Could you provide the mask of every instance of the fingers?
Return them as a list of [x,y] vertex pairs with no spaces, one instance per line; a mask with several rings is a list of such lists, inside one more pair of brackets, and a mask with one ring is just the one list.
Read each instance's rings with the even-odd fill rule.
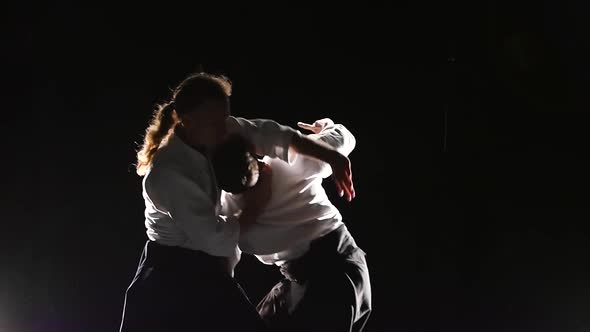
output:
[[350,169],[349,168],[347,173],[346,171],[345,180],[344,188],[345,186],[347,193],[347,200],[350,201],[355,197],[355,193],[354,186],[352,179],[352,173]]
[[352,180],[352,175],[349,171],[335,178],[335,183],[339,197],[344,197],[349,203],[355,197],[355,193],[354,186]]
[[336,184],[337,192],[340,198],[341,197],[342,197],[344,193],[343,187],[342,186],[338,180],[339,179],[336,179],[335,184]]
[[300,128],[308,130],[312,130],[313,127],[314,129],[314,125],[302,122],[298,122],[297,124]]
[[354,187],[351,176],[350,173],[348,177],[346,177],[345,189],[346,187],[346,199],[350,202],[355,196],[355,192]]
[[345,183],[341,184],[338,186],[342,189],[339,189],[339,195],[340,197],[344,197],[346,200],[350,202],[352,199],[354,195],[354,194],[350,186]]
[[344,197],[347,201],[351,201],[352,199],[352,194],[350,184],[347,180],[347,178],[346,177],[343,181],[342,188],[343,188],[343,192],[341,196],[341,197],[344,196]]
[[322,131],[323,127],[324,126],[316,121],[312,124],[310,124],[302,122],[298,122],[298,126],[303,129],[308,130],[316,134]]
[[337,153],[335,160],[331,163],[333,174],[333,179],[339,196],[345,198],[350,202],[355,196],[355,192],[353,183],[352,178],[352,171],[350,161],[346,156]]

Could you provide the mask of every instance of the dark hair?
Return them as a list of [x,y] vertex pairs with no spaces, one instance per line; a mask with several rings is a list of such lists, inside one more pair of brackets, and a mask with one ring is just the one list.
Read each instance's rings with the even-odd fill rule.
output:
[[224,142],[217,146],[213,154],[212,161],[214,170],[218,185],[223,190],[234,194],[238,194],[252,187],[257,183],[259,174],[258,161],[255,156],[252,143],[242,136],[237,134],[233,134]]
[[137,159],[136,170],[139,175],[144,175],[149,167],[158,148],[165,143],[171,132],[173,131],[179,120],[176,115],[194,111],[204,102],[208,100],[223,100],[231,95],[231,83],[226,77],[203,73],[198,73],[190,76],[183,80],[176,88],[172,90],[172,95],[169,101],[157,105],[152,118],[144,136],[144,141],[141,148],[137,154]]

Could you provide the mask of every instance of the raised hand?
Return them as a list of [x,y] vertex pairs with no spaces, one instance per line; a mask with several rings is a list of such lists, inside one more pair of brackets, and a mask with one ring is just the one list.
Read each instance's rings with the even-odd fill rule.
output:
[[344,196],[350,202],[355,196],[355,192],[353,183],[352,176],[351,164],[349,158],[337,152],[336,152],[330,163],[332,170],[332,175],[338,191],[338,194],[342,197]]
[[323,129],[329,126],[334,125],[334,123],[331,119],[327,118],[322,118],[324,119],[317,120],[312,124],[310,124],[302,122],[298,122],[297,124],[300,128],[311,131],[315,134],[316,134],[320,133]]

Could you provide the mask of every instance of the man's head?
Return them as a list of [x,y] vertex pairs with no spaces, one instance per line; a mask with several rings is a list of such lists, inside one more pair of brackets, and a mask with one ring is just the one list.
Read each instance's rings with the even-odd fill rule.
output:
[[216,178],[219,187],[225,191],[235,194],[239,194],[256,185],[259,177],[259,168],[258,161],[254,152],[254,147],[252,143],[242,136],[238,134],[232,134],[226,141],[216,147],[212,160]]

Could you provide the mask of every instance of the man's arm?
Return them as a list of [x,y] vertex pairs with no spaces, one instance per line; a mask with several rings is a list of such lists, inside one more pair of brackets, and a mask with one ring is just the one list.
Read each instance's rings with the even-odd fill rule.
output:
[[[301,128],[309,130],[314,133],[306,136],[300,134],[298,138],[294,138],[295,151],[315,158],[323,161],[330,165],[340,196],[345,195],[349,202],[355,195],[352,179],[352,174],[350,166],[350,161],[347,156],[354,148],[356,144],[356,140],[350,131],[341,124],[335,124],[331,119],[325,118],[314,122],[314,124],[298,123]],[[332,152],[323,152],[314,146],[324,146],[326,150],[331,148]],[[328,153],[328,160],[316,156],[324,153]]]
[[173,169],[159,168],[150,173],[146,179],[145,187],[148,195],[158,210],[169,215],[173,222],[180,228],[191,241],[201,246],[203,250],[212,255],[217,256],[233,257],[235,253],[234,244],[237,244],[239,233],[239,225],[235,222],[229,222],[226,218],[215,215],[215,207],[209,196],[190,179],[185,175]]
[[335,123],[329,118],[314,121],[314,124],[307,124],[302,122],[298,122],[298,126],[304,129],[312,131],[314,133],[307,136],[315,140],[320,140],[326,143],[346,156],[348,156],[354,149],[356,145],[356,140],[353,134],[342,124]]
[[240,232],[242,233],[247,231],[252,224],[256,222],[256,220],[262,211],[262,204],[253,198],[249,200],[243,198],[247,195],[248,191],[254,190],[255,187],[243,193],[235,195],[223,192],[221,200],[222,208],[220,213],[228,218],[226,219],[236,222],[240,225]]
[[268,156],[272,158],[279,158],[285,161],[289,161],[288,151],[293,137],[297,131],[290,127],[282,125],[272,120],[264,119],[247,119],[236,117],[230,117],[227,124],[230,132],[236,132],[244,136],[254,144],[257,154]]
[[277,157],[289,163],[289,148],[293,149],[295,152],[321,160],[327,163],[331,166],[335,183],[341,196],[345,196],[350,202],[354,197],[354,191],[350,161],[347,157],[325,142],[313,140],[309,138],[290,127],[281,125],[274,121],[263,119],[248,120],[241,118],[230,117],[228,124],[230,131],[239,132],[246,137],[250,139],[257,148],[258,153],[274,158]]

